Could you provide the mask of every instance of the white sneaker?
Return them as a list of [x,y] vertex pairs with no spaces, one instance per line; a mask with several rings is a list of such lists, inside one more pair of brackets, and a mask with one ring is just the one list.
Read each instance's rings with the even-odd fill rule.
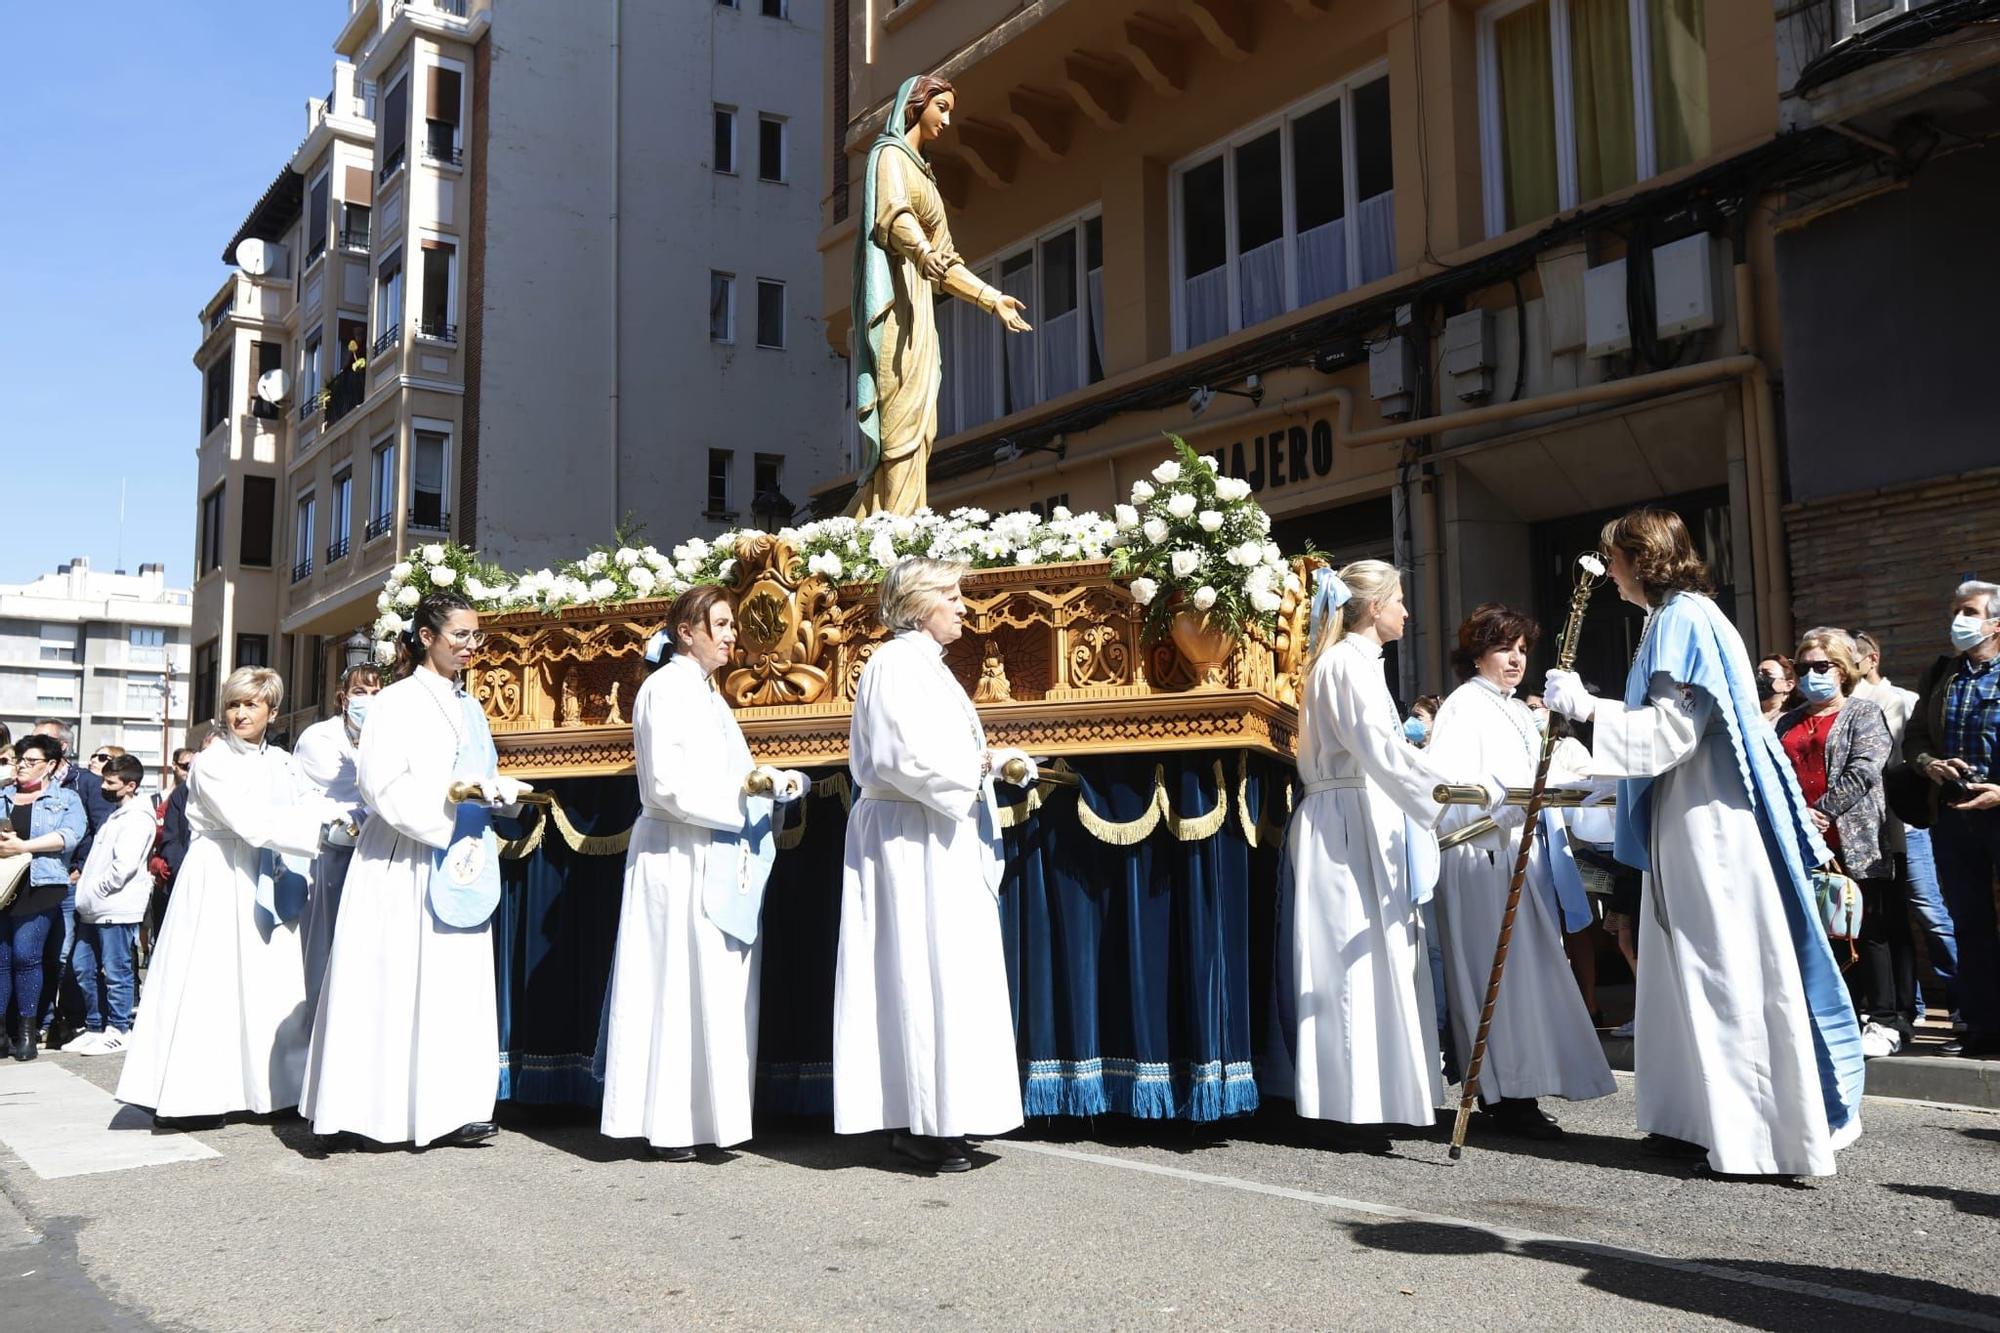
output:
[[124,1051],[126,1044],[126,1034],[116,1029],[108,1029],[100,1034],[93,1034],[95,1039],[89,1047],[77,1053],[88,1056],[98,1056],[115,1054]]
[[63,1046],[55,1048],[67,1054],[80,1055],[87,1054],[103,1037],[104,1033],[85,1030],[75,1035]]
[[1864,1057],[1873,1058],[1887,1057],[1896,1053],[1901,1049],[1902,1041],[1900,1033],[1871,1021],[1863,1027],[1861,1042]]

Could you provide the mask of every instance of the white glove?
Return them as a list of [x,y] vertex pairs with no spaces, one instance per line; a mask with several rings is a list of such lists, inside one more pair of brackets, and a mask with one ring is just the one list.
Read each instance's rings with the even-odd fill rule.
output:
[[1598,701],[1587,691],[1578,673],[1557,668],[1547,672],[1543,693],[1544,700],[1551,710],[1579,722],[1589,722]]
[[1013,781],[1005,775],[1006,766],[1018,760],[1026,769],[1025,776],[1016,784],[1024,787],[1032,785],[1040,775],[1038,765],[1025,751],[1015,747],[1004,747],[993,751],[993,775],[996,780]]
[[760,765],[752,771],[767,778],[771,784],[770,794],[773,800],[784,803],[798,800],[806,794],[810,787],[810,782],[806,775],[796,770],[779,770],[769,766]]
[[323,833],[323,841],[326,846],[332,848],[351,848],[356,845],[362,816],[358,814],[351,820],[345,815],[336,818],[327,824]]
[[530,783],[501,775],[480,779],[478,785],[482,800],[490,806],[509,807],[517,805],[522,794],[533,790]]

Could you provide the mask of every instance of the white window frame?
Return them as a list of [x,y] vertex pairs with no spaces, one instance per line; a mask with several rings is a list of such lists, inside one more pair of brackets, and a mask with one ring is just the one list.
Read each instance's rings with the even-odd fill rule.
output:
[[762,13],[762,4],[760,0],[760,17],[768,17],[780,21],[789,21],[790,17],[789,10],[789,0],[778,0],[778,11],[775,15]]
[[329,499],[329,547],[342,540],[351,540],[351,533],[353,510],[353,468],[350,464],[334,473],[331,479]]
[[316,544],[317,496],[314,488],[308,488],[295,496],[294,513],[294,552],[293,569],[303,565],[310,567],[315,565]]
[[[393,330],[400,334],[403,321],[408,312],[407,294],[409,277],[407,258],[407,248],[399,244],[396,248],[383,255],[374,266],[374,285],[375,326],[371,337],[378,340],[383,334]],[[387,286],[381,277],[382,269],[394,261],[396,268],[394,287],[396,294],[396,308],[391,318],[386,297]]]
[[[766,183],[787,183],[789,179],[789,148],[788,117],[765,112],[758,112],[759,138],[758,148],[759,156],[759,169],[757,179]],[[765,124],[775,125],[778,130],[778,159],[776,176],[763,175],[762,131]]]
[[[1224,213],[1228,327],[1223,337],[1242,331],[1238,232],[1235,201],[1235,150],[1276,129],[1280,136],[1282,234],[1287,314],[1300,308],[1291,122],[1338,100],[1343,103],[1341,119],[1342,183],[1345,217],[1357,223],[1346,229],[1348,273],[1355,278],[1346,291],[1367,285],[1360,280],[1360,238],[1355,119],[1352,94],[1361,87],[1389,76],[1387,59],[1371,63],[1175,162],[1169,172],[1169,246],[1173,351],[1188,351],[1185,304],[1184,233],[1181,181],[1186,173],[1219,157],[1223,165]],[[1394,133],[1393,88],[1390,130]]]
[[[437,68],[454,72],[459,76],[460,97],[454,124],[456,131],[452,148],[463,155],[468,135],[466,122],[470,96],[469,71],[463,62],[442,56],[437,56],[423,61],[417,68]],[[460,170],[449,161],[430,157],[428,123],[431,118],[428,94],[428,78],[420,81],[425,90],[423,114],[417,114],[414,94],[419,81],[412,82],[412,124],[421,123],[425,125],[424,144],[416,146],[424,153],[427,165],[444,170]],[[409,147],[406,143],[406,160]]]
[[[303,199],[302,230],[310,228],[312,194],[323,184],[327,191],[326,233],[318,237],[307,237],[304,249],[307,257],[303,268],[310,270],[322,261],[328,252],[334,248],[338,228],[335,224],[337,200],[333,197],[331,178],[332,159],[328,164],[309,180]],[[316,253],[314,249],[316,243],[319,247]]]
[[[704,475],[704,500],[703,517],[712,519],[733,517],[738,511],[735,506],[735,450],[711,447],[708,453],[707,466]],[[723,461],[723,507],[719,509],[713,507],[713,493],[711,487],[715,461],[719,454]]]
[[[755,281],[757,306],[755,322],[757,326],[753,331],[755,346],[767,350],[784,350],[787,344],[786,337],[789,314],[787,285],[783,280],[759,277]],[[777,288],[780,308],[776,343],[763,341],[762,318],[762,294],[765,287]]]
[[[1094,202],[966,266],[990,286],[998,287],[1001,267],[1025,252],[1033,255],[1036,266],[1036,300],[1029,302],[1029,322],[1035,322],[1041,281],[1039,269],[1041,245],[1069,230],[1075,234],[1078,308],[1087,315],[1082,325],[1088,328],[1089,274],[1084,228],[1093,218],[1102,225],[1102,204]],[[1020,335],[1002,332],[994,343],[995,354],[986,368],[995,409],[1005,408],[1005,341],[1031,339],[1035,376],[1035,397],[1033,403],[1014,406],[1015,413],[1049,402],[1038,333]],[[978,371],[961,355],[947,355],[943,374],[948,378],[940,397],[950,405],[952,431],[940,431],[941,436],[977,428],[1012,414],[999,410],[986,421],[968,424],[964,420],[964,383],[957,376],[970,376]],[[948,336],[954,349],[962,347],[959,320],[995,320],[996,316],[950,296],[940,315],[948,313],[954,322]],[[1078,339],[1078,386],[1090,386],[1089,363],[1091,346],[1087,335]]]
[[[1499,236],[1508,230],[1501,131],[1499,77],[1495,23],[1541,0],[1498,0],[1477,14],[1478,83],[1484,212],[1487,236]],[[1556,215],[1590,201],[1580,199],[1569,30],[1569,0],[1549,0],[1558,195]],[[1646,0],[1627,0],[1632,74],[1636,175],[1634,187],[1657,175],[1657,148],[1653,111],[1650,33]],[[1537,217],[1515,224],[1524,227],[1544,220]]]
[[712,104],[711,151],[713,151],[713,117],[727,116],[729,125],[729,163],[726,167],[718,163],[711,163],[711,169],[716,174],[734,176],[739,174],[740,151],[739,138],[740,113],[738,107],[722,104]]
[[[736,286],[736,275],[732,272],[710,270],[710,287],[707,313],[710,342],[723,345],[733,345],[736,341],[735,298]],[[724,336],[716,337],[712,313],[715,283],[719,278],[725,285],[724,314]]]
[[441,525],[435,529],[425,528],[420,531],[451,531],[452,481],[455,470],[455,431],[452,421],[414,416],[411,422],[409,437],[408,491],[406,509],[413,512],[415,505],[418,434],[440,436],[442,440],[438,494]]
[[321,363],[324,352],[324,326],[320,325],[310,331],[300,343],[300,365],[298,401],[302,402],[317,395],[325,383],[326,377],[321,374]]
[[[425,254],[432,253],[421,244],[422,240],[431,240],[448,247],[450,252],[446,272],[446,325],[455,328],[462,328],[463,321],[459,318],[458,297],[460,266],[460,243],[458,237],[428,228],[421,231],[416,253],[420,263],[419,279],[427,283],[422,268]],[[417,308],[411,321],[413,334],[434,342],[446,342],[442,337],[431,338],[421,333],[424,290],[419,290]],[[407,312],[408,271],[406,266],[403,273],[404,283],[403,303]]]
[[373,524],[385,517],[390,518],[389,531],[380,535],[386,536],[393,532],[398,484],[397,470],[399,463],[397,455],[400,442],[396,434],[392,433],[375,441],[370,448],[370,469],[371,485],[369,523]]
[[[417,150],[413,140],[413,127],[416,120],[417,101],[414,82],[415,65],[413,61],[403,65],[381,84],[380,110],[386,111],[387,101],[399,81],[405,83],[405,122],[402,127],[403,133],[402,154],[395,165],[384,170],[380,165],[375,166],[376,185],[385,185],[399,173],[407,171],[412,153]],[[381,142],[381,123],[378,117],[376,122],[378,159]]]

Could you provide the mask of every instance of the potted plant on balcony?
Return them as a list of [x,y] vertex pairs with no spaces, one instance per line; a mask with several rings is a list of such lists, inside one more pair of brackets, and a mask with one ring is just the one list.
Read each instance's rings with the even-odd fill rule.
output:
[[1115,507],[1120,543],[1112,552],[1114,572],[1129,578],[1131,595],[1145,609],[1142,636],[1149,643],[1168,635],[1205,689],[1223,684],[1223,669],[1241,639],[1254,627],[1270,632],[1287,586],[1295,581],[1278,546],[1269,540],[1270,518],[1252,498],[1248,482],[1219,475],[1213,460],[1192,450],[1179,436],[1170,436],[1175,454],[1131,487],[1130,503]]

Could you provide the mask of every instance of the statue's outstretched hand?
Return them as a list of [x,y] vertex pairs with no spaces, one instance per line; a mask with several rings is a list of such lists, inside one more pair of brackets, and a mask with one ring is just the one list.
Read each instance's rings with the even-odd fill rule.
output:
[[1003,294],[996,300],[995,313],[1008,331],[1016,333],[1032,332],[1032,327],[1024,318],[1026,306],[1018,298]]

